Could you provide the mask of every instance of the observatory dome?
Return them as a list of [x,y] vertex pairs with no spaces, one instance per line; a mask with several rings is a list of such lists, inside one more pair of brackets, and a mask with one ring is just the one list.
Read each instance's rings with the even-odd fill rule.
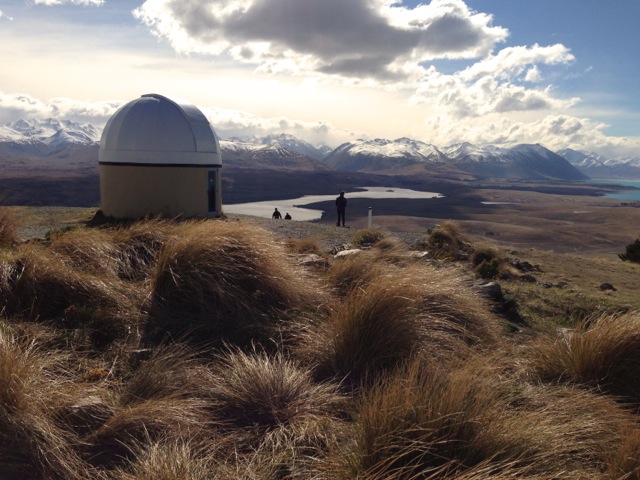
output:
[[103,131],[100,144],[100,164],[137,164],[220,166],[222,164],[218,139],[209,122],[201,111],[193,105],[186,102],[179,102],[157,94],[147,94],[122,106],[109,120]]

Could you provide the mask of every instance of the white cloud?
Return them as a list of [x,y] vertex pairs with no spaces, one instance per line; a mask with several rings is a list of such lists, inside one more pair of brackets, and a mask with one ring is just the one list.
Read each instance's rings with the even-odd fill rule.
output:
[[608,126],[601,122],[596,122],[590,119],[561,114],[548,115],[540,119],[529,121],[514,121],[502,115],[495,114],[479,119],[467,118],[455,120],[442,115],[428,119],[424,124],[431,131],[434,144],[443,146],[464,141],[479,145],[493,145],[510,146],[523,143],[540,144],[553,151],[565,148],[573,148],[587,153],[593,151],[608,157],[631,155],[637,155],[640,150],[640,137],[614,137],[606,135],[605,131]]
[[99,6],[104,4],[104,0],[33,0],[36,5],[40,5],[51,6],[65,4],[88,5],[94,5]]
[[529,69],[524,77],[524,81],[531,83],[537,83],[541,81],[542,79],[542,75],[539,69],[538,69],[537,65],[535,65],[530,68]]
[[489,53],[497,43],[505,40],[508,34],[507,29],[491,26],[492,16],[471,12],[462,0],[434,0],[428,5],[420,5],[413,9],[398,6],[396,1],[371,0],[158,0],[146,0],[133,14],[159,37],[167,39],[175,50],[182,53],[206,53],[214,55],[229,55],[239,61],[255,65],[266,71],[312,72],[351,78],[376,78],[383,81],[396,80],[408,77],[403,66],[440,58],[475,58]]
[[495,55],[491,54],[482,60],[469,67],[460,73],[461,78],[468,81],[489,75],[500,78],[509,78],[520,77],[528,68],[537,64],[555,65],[560,64],[567,64],[573,62],[575,59],[568,48],[561,44],[544,47],[536,44],[530,47],[522,46],[504,48]]
[[56,118],[90,122],[99,125],[105,123],[118,107],[125,102],[120,101],[88,102],[62,97],[53,98],[46,101],[38,99],[26,94],[8,94],[0,91],[0,123],[6,123],[19,118],[27,119],[36,118],[34,119]]
[[236,137],[265,136],[276,133],[288,133],[316,145],[325,145],[336,146],[347,141],[362,137],[363,134],[341,130],[335,127],[328,122],[310,122],[287,118],[283,116],[264,118],[244,111],[209,108],[202,108],[203,113],[207,116],[219,137],[225,139]]
[[13,20],[13,18],[9,16],[7,16],[1,9],[0,12],[0,20],[5,19],[11,21]]

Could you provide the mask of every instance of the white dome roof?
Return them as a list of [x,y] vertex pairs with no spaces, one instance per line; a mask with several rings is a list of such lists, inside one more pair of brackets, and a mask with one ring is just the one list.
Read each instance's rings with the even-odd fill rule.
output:
[[122,106],[109,120],[103,131],[100,144],[100,164],[147,164],[220,166],[222,164],[218,139],[209,122],[200,110],[192,104],[175,101],[158,94],[147,94]]

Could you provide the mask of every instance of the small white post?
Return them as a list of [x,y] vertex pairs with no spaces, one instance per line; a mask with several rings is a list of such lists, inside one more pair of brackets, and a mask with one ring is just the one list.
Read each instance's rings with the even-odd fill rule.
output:
[[372,226],[372,207],[368,207],[368,228],[370,229]]

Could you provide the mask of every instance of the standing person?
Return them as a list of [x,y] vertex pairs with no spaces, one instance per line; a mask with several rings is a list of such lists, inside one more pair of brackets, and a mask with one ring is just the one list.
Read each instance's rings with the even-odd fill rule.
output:
[[279,212],[277,208],[275,208],[275,210],[272,215],[272,219],[281,219],[282,217],[281,213]]
[[345,227],[345,212],[347,203],[347,199],[344,197],[345,193],[343,190],[337,198],[335,202],[336,204],[338,217],[337,226],[340,226],[340,222],[342,221],[342,226]]

